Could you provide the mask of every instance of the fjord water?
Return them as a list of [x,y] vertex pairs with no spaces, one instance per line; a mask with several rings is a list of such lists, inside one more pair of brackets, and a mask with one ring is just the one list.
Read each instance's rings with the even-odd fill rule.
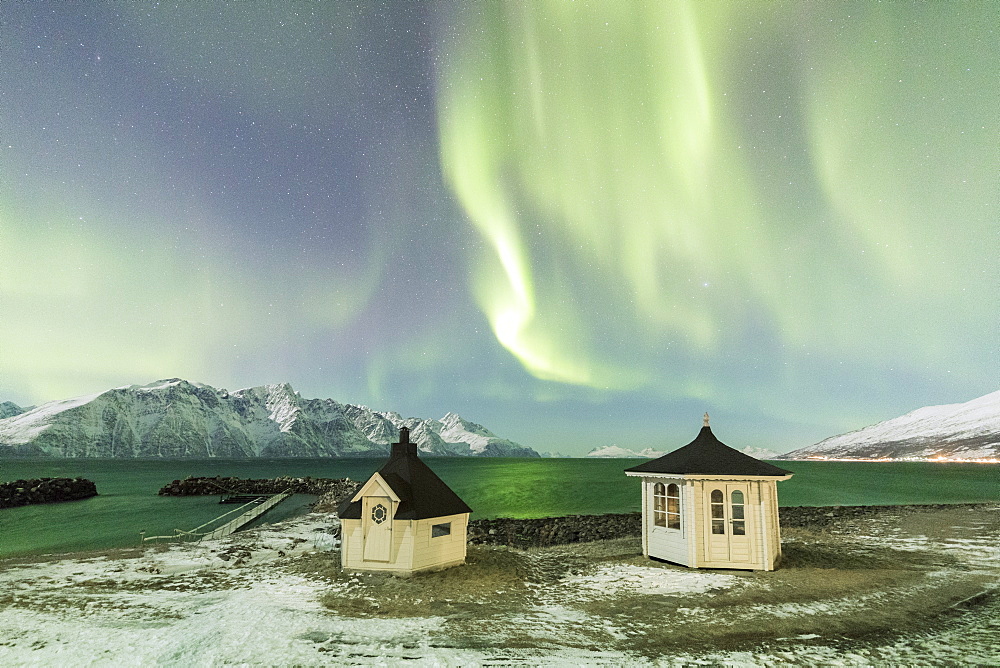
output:
[[[217,496],[173,498],[156,496],[159,488],[173,480],[190,476],[231,476],[245,478],[301,477],[366,479],[384,463],[384,459],[160,460],[0,459],[0,482],[43,477],[83,477],[95,482],[100,495],[89,500],[0,510],[0,556],[107,549],[138,545],[141,530],[149,536],[173,534],[174,529],[190,530],[233,508],[219,505]],[[523,518],[639,511],[639,479],[624,476],[623,470],[646,460],[600,459],[426,458],[428,465],[474,509],[473,519],[502,516]],[[1000,502],[1000,465],[943,463],[791,462],[773,462],[794,474],[790,481],[778,483],[781,506],[872,505],[983,502]],[[297,496],[266,516],[273,522],[303,511],[311,497]]]

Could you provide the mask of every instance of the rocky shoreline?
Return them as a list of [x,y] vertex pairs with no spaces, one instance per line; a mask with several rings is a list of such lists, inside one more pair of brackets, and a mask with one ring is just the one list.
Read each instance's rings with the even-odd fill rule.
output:
[[0,483],[0,509],[39,504],[59,503],[84,499],[98,495],[95,483],[89,480],[81,478],[40,478],[27,480],[23,479],[5,483]]
[[356,489],[358,483],[348,478],[336,479],[286,476],[269,479],[246,479],[217,476],[213,477],[189,477],[182,480],[174,480],[160,489],[157,495],[164,496],[194,496],[219,495],[235,493],[244,494],[275,494],[288,490],[295,494],[307,494],[319,497],[312,505],[315,510],[325,512],[335,510],[341,500]]
[[348,493],[356,487],[357,482],[348,478],[338,479],[303,477],[279,477],[271,479],[248,479],[214,476],[216,477],[189,477],[182,480],[175,480],[161,488],[157,493],[162,496],[181,496],[214,495],[231,493],[252,494],[272,494],[289,490],[296,494],[323,495],[332,492]]

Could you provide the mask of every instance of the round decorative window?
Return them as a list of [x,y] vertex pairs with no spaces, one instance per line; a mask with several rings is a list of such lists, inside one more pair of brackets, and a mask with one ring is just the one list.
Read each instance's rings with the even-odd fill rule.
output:
[[386,520],[388,514],[387,510],[385,506],[381,504],[378,504],[372,508],[372,519],[376,524],[380,524]]

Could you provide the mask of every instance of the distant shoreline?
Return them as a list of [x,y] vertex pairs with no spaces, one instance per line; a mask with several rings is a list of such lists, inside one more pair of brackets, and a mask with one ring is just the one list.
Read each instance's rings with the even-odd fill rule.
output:
[[953,459],[931,458],[926,459],[904,458],[840,458],[818,457],[807,457],[803,458],[773,458],[766,461],[779,461],[824,462],[882,463],[918,463],[941,464],[1000,464],[1000,459]]
[[[254,462],[263,461],[300,461],[377,460],[386,458],[385,452],[375,452],[345,456],[299,456],[223,457],[204,456],[190,457],[81,457],[28,454],[5,452],[3,448],[11,446],[0,445],[0,464],[6,461],[29,461],[52,462],[74,461],[155,462],[187,462],[210,461]],[[886,458],[851,458],[813,457],[789,458],[780,456],[761,458],[762,461],[803,462],[894,463],[963,464],[1000,464],[1000,459]],[[535,460],[577,460],[598,461],[617,460],[626,461],[651,459],[645,456],[613,457],[582,455],[576,456],[517,456],[450,455],[420,451],[420,457],[434,460],[452,460],[475,459],[495,460],[502,459]]]

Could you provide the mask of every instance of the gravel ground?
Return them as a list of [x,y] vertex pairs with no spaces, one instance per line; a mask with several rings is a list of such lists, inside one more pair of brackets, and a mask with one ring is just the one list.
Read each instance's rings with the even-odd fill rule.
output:
[[899,665],[1000,665],[1000,602],[994,588],[1000,574],[1000,505],[818,513],[820,519],[784,529],[785,565],[773,573],[692,570],[643,559],[633,538],[524,550],[498,546],[470,546],[467,566],[405,579],[339,572],[335,518],[318,513],[214,542],[0,562],[0,665],[78,666],[325,665]]

